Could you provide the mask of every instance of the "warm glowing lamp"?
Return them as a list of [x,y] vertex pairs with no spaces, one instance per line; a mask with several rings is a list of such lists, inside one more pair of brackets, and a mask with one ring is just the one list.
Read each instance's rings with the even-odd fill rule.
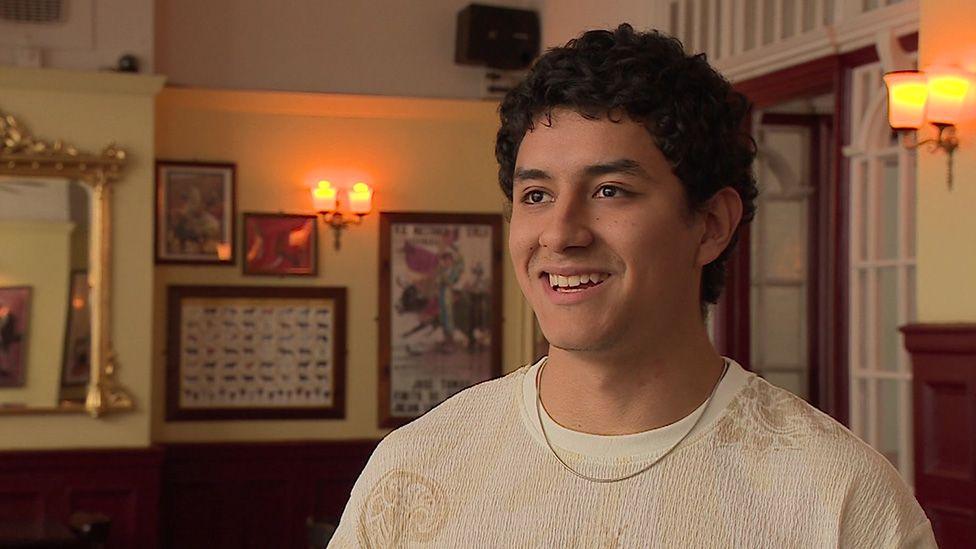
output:
[[312,190],[313,202],[315,208],[327,225],[331,227],[334,233],[334,246],[337,251],[340,247],[340,240],[341,234],[348,226],[361,224],[363,217],[372,211],[373,190],[366,184],[362,182],[355,183],[352,188],[345,193],[348,203],[346,214],[339,208],[338,191],[329,181],[323,180],[318,182],[317,187]]
[[370,213],[372,206],[372,197],[373,191],[369,186],[362,182],[357,182],[348,192],[349,208],[352,213],[359,215],[364,215]]
[[905,136],[903,142],[908,149],[916,149],[923,145],[929,145],[932,151],[941,150],[946,153],[948,162],[947,183],[951,190],[953,181],[952,160],[953,152],[959,146],[955,132],[963,104],[970,87],[971,75],[958,69],[948,68],[933,68],[926,71],[896,71],[885,74],[884,80],[888,88],[888,98],[889,124],[894,131],[919,130],[926,122],[935,126],[938,132],[936,137],[922,140]]
[[895,130],[913,130],[922,127],[925,121],[926,101],[928,94],[928,88],[925,74],[919,71],[907,70],[887,73],[883,77],[888,89],[888,113],[890,126]]
[[337,190],[332,187],[330,182],[326,180],[320,180],[313,192],[313,201],[315,209],[319,212],[334,212],[337,208]]
[[224,261],[231,259],[231,244],[227,243],[216,243],[216,249],[217,255],[219,260]]
[[938,125],[954,125],[958,123],[963,103],[970,86],[970,80],[963,72],[956,69],[938,68],[928,70],[928,96],[926,118],[928,122]]

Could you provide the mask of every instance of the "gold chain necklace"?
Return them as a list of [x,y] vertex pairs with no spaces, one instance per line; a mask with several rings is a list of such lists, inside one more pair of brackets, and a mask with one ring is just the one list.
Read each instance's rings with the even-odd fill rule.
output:
[[592,477],[575,470],[561,458],[551,443],[542,420],[541,411],[543,407],[541,399],[540,381],[542,372],[548,361],[547,356],[538,369],[535,380],[536,396],[536,410],[540,428],[547,446],[560,464],[571,473],[582,479],[597,483],[611,483],[623,481],[637,476],[647,471],[659,463],[676,449],[695,429],[705,416],[717,389],[729,368],[729,362],[725,359],[725,364],[721,375],[713,387],[702,412],[688,431],[673,445],[663,454],[648,465],[634,472],[618,478],[606,478]]

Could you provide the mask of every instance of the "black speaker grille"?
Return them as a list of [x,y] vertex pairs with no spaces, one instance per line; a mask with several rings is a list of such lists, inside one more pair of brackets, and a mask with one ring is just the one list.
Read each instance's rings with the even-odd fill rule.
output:
[[0,0],[0,19],[13,22],[26,23],[59,23],[63,21],[64,11],[63,0]]

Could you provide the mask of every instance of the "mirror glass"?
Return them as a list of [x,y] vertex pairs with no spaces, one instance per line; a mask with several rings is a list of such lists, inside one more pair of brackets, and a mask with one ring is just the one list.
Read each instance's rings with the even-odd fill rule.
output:
[[79,182],[55,178],[0,176],[0,409],[50,407],[70,403],[84,402],[90,371],[91,343],[90,331],[91,321],[88,280],[91,214],[93,202],[89,186]]

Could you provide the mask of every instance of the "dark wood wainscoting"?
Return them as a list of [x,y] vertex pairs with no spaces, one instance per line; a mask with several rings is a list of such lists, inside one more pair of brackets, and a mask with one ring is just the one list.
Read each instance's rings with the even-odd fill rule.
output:
[[913,375],[915,477],[916,495],[932,522],[940,548],[970,547],[976,536],[976,324],[933,325],[910,325],[902,329],[905,335],[906,347],[912,357]]
[[157,546],[160,475],[163,452],[157,448],[127,450],[23,451],[0,453],[0,521],[38,525],[50,519],[66,524],[70,515],[78,510],[104,513],[112,518],[108,547],[123,549],[137,547],[151,549]]
[[356,441],[237,444],[175,444],[166,446],[163,479],[162,539],[165,547],[180,548],[304,548],[307,518],[338,520],[346,503],[351,489],[378,441]]
[[0,452],[0,521],[34,526],[52,520],[66,524],[69,516],[76,511],[95,511],[112,517],[108,549],[195,548],[306,548],[306,518],[337,520],[347,502],[349,493],[378,440],[313,442],[208,444],[176,444],[144,449],[133,449]]

